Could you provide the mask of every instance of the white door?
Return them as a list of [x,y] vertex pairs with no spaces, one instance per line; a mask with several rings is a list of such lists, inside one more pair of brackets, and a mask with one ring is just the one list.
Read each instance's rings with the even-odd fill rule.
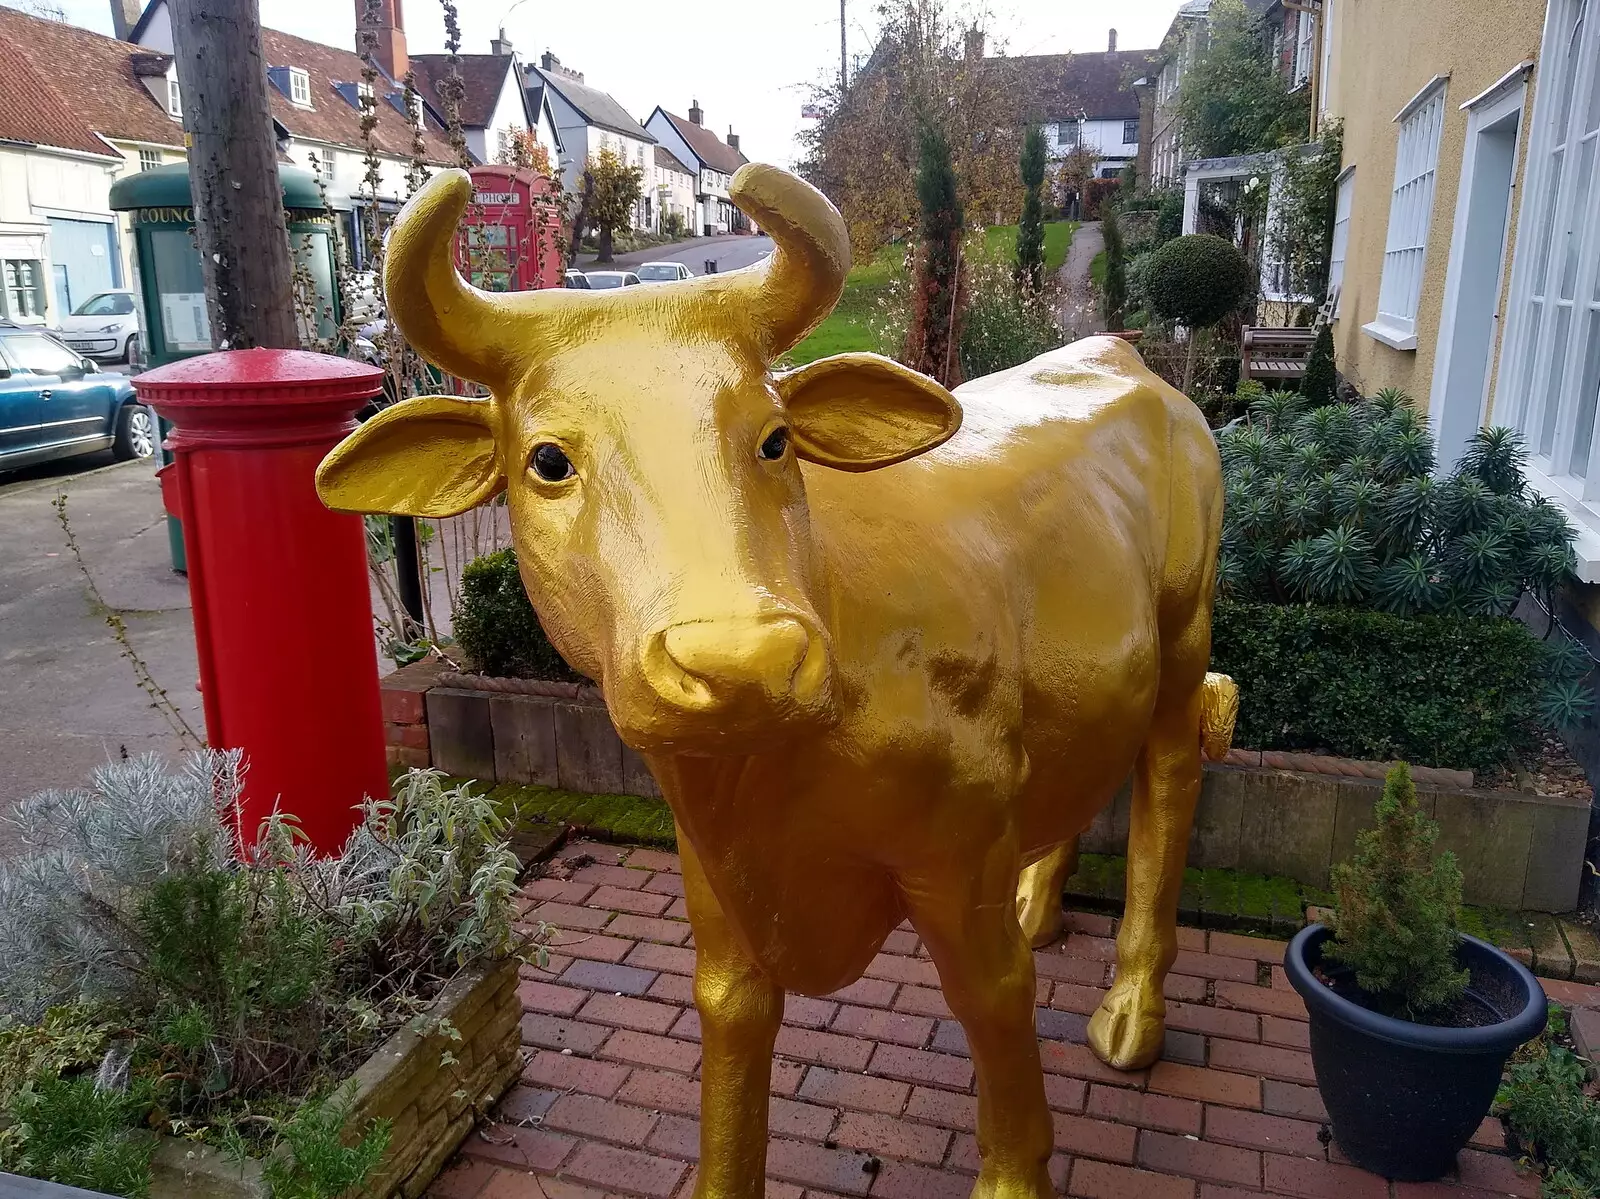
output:
[[1483,421],[1487,406],[1490,367],[1499,332],[1499,305],[1504,277],[1507,236],[1521,122],[1526,95],[1525,76],[1519,72],[1512,81],[1470,104],[1467,135],[1461,173],[1429,409],[1437,441],[1439,470],[1451,469]]

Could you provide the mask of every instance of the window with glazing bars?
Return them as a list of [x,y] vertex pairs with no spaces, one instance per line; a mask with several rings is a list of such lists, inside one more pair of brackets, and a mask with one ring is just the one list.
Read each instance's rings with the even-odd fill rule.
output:
[[1409,104],[1401,116],[1393,190],[1378,303],[1378,324],[1397,336],[1414,336],[1434,200],[1440,139],[1445,110],[1446,81],[1438,80]]

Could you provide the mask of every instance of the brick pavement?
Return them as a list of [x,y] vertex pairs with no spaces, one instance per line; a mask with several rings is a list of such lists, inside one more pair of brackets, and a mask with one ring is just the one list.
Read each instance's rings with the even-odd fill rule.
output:
[[[1458,1177],[1435,1185],[1391,1184],[1346,1164],[1327,1139],[1308,1054],[1304,1008],[1282,974],[1282,942],[1181,928],[1179,961],[1167,984],[1169,1033],[1164,1058],[1149,1070],[1125,1075],[1103,1066],[1084,1045],[1084,1026],[1112,976],[1113,918],[1072,912],[1067,937],[1036,955],[1041,1049],[1056,1135],[1050,1173],[1061,1194],[1086,1199],[1237,1199],[1260,1194],[1317,1199],[1537,1199],[1540,1182],[1506,1155],[1500,1123],[1488,1119],[1459,1159]],[[548,970],[523,969],[525,1070],[488,1125],[475,1132],[429,1193],[439,1199],[685,1199],[692,1194],[698,1142],[699,1023],[692,1001],[692,957],[676,857],[657,851],[577,842],[559,856],[594,861],[523,887],[526,918],[555,925]],[[937,975],[909,926],[903,926],[859,982],[825,999],[789,997],[773,1070],[766,1199],[967,1199],[977,1167],[973,1073],[964,1038],[937,990]],[[1600,988],[1547,981],[1551,997],[1566,1003],[1600,1008]]]

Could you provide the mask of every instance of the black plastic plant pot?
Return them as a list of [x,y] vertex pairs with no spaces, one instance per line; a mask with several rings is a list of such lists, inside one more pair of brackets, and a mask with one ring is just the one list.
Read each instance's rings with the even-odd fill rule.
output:
[[[1461,937],[1460,960],[1470,973],[1468,1000],[1485,1008],[1486,1023],[1476,1027],[1433,1027],[1384,1016],[1347,999],[1316,975],[1330,931],[1318,923],[1299,932],[1284,955],[1288,979],[1308,1007],[1310,1046],[1316,1079],[1329,1115],[1334,1139],[1348,1160],[1378,1175],[1401,1181],[1428,1181],[1446,1174],[1489,1110],[1509,1054],[1541,1032],[1547,1020],[1546,997],[1537,979],[1516,960],[1475,938]],[[1330,967],[1324,976],[1338,978],[1342,971]]]

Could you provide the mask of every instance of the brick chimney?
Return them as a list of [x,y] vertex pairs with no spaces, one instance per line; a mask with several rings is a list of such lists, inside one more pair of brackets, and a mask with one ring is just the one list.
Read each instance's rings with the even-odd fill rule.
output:
[[703,125],[704,114],[697,100],[692,100],[688,115],[690,122],[696,125]]
[[[402,0],[354,0],[356,19],[356,45],[358,53],[367,53],[369,45],[371,55],[376,64],[390,79],[399,82],[409,70],[409,63],[403,17]],[[374,36],[375,42],[367,41]]]
[[573,80],[578,83],[585,82],[583,73],[564,67],[559,59],[551,52],[547,50],[541,56],[540,63],[541,69],[547,73]]
[[981,60],[985,53],[985,35],[982,30],[974,28],[966,31],[964,38],[964,49],[966,60]]
[[491,54],[498,57],[511,55],[513,47],[511,42],[507,37],[503,26],[498,30],[498,36],[491,40]]
[[740,139],[730,125],[726,140],[728,146],[736,151],[740,150]]
[[111,0],[111,12],[115,36],[118,40],[127,41],[132,30],[142,14],[144,5],[142,0]]
[[1117,52],[1118,34],[1116,28],[1110,28],[1108,38],[1108,52],[1113,53]]

